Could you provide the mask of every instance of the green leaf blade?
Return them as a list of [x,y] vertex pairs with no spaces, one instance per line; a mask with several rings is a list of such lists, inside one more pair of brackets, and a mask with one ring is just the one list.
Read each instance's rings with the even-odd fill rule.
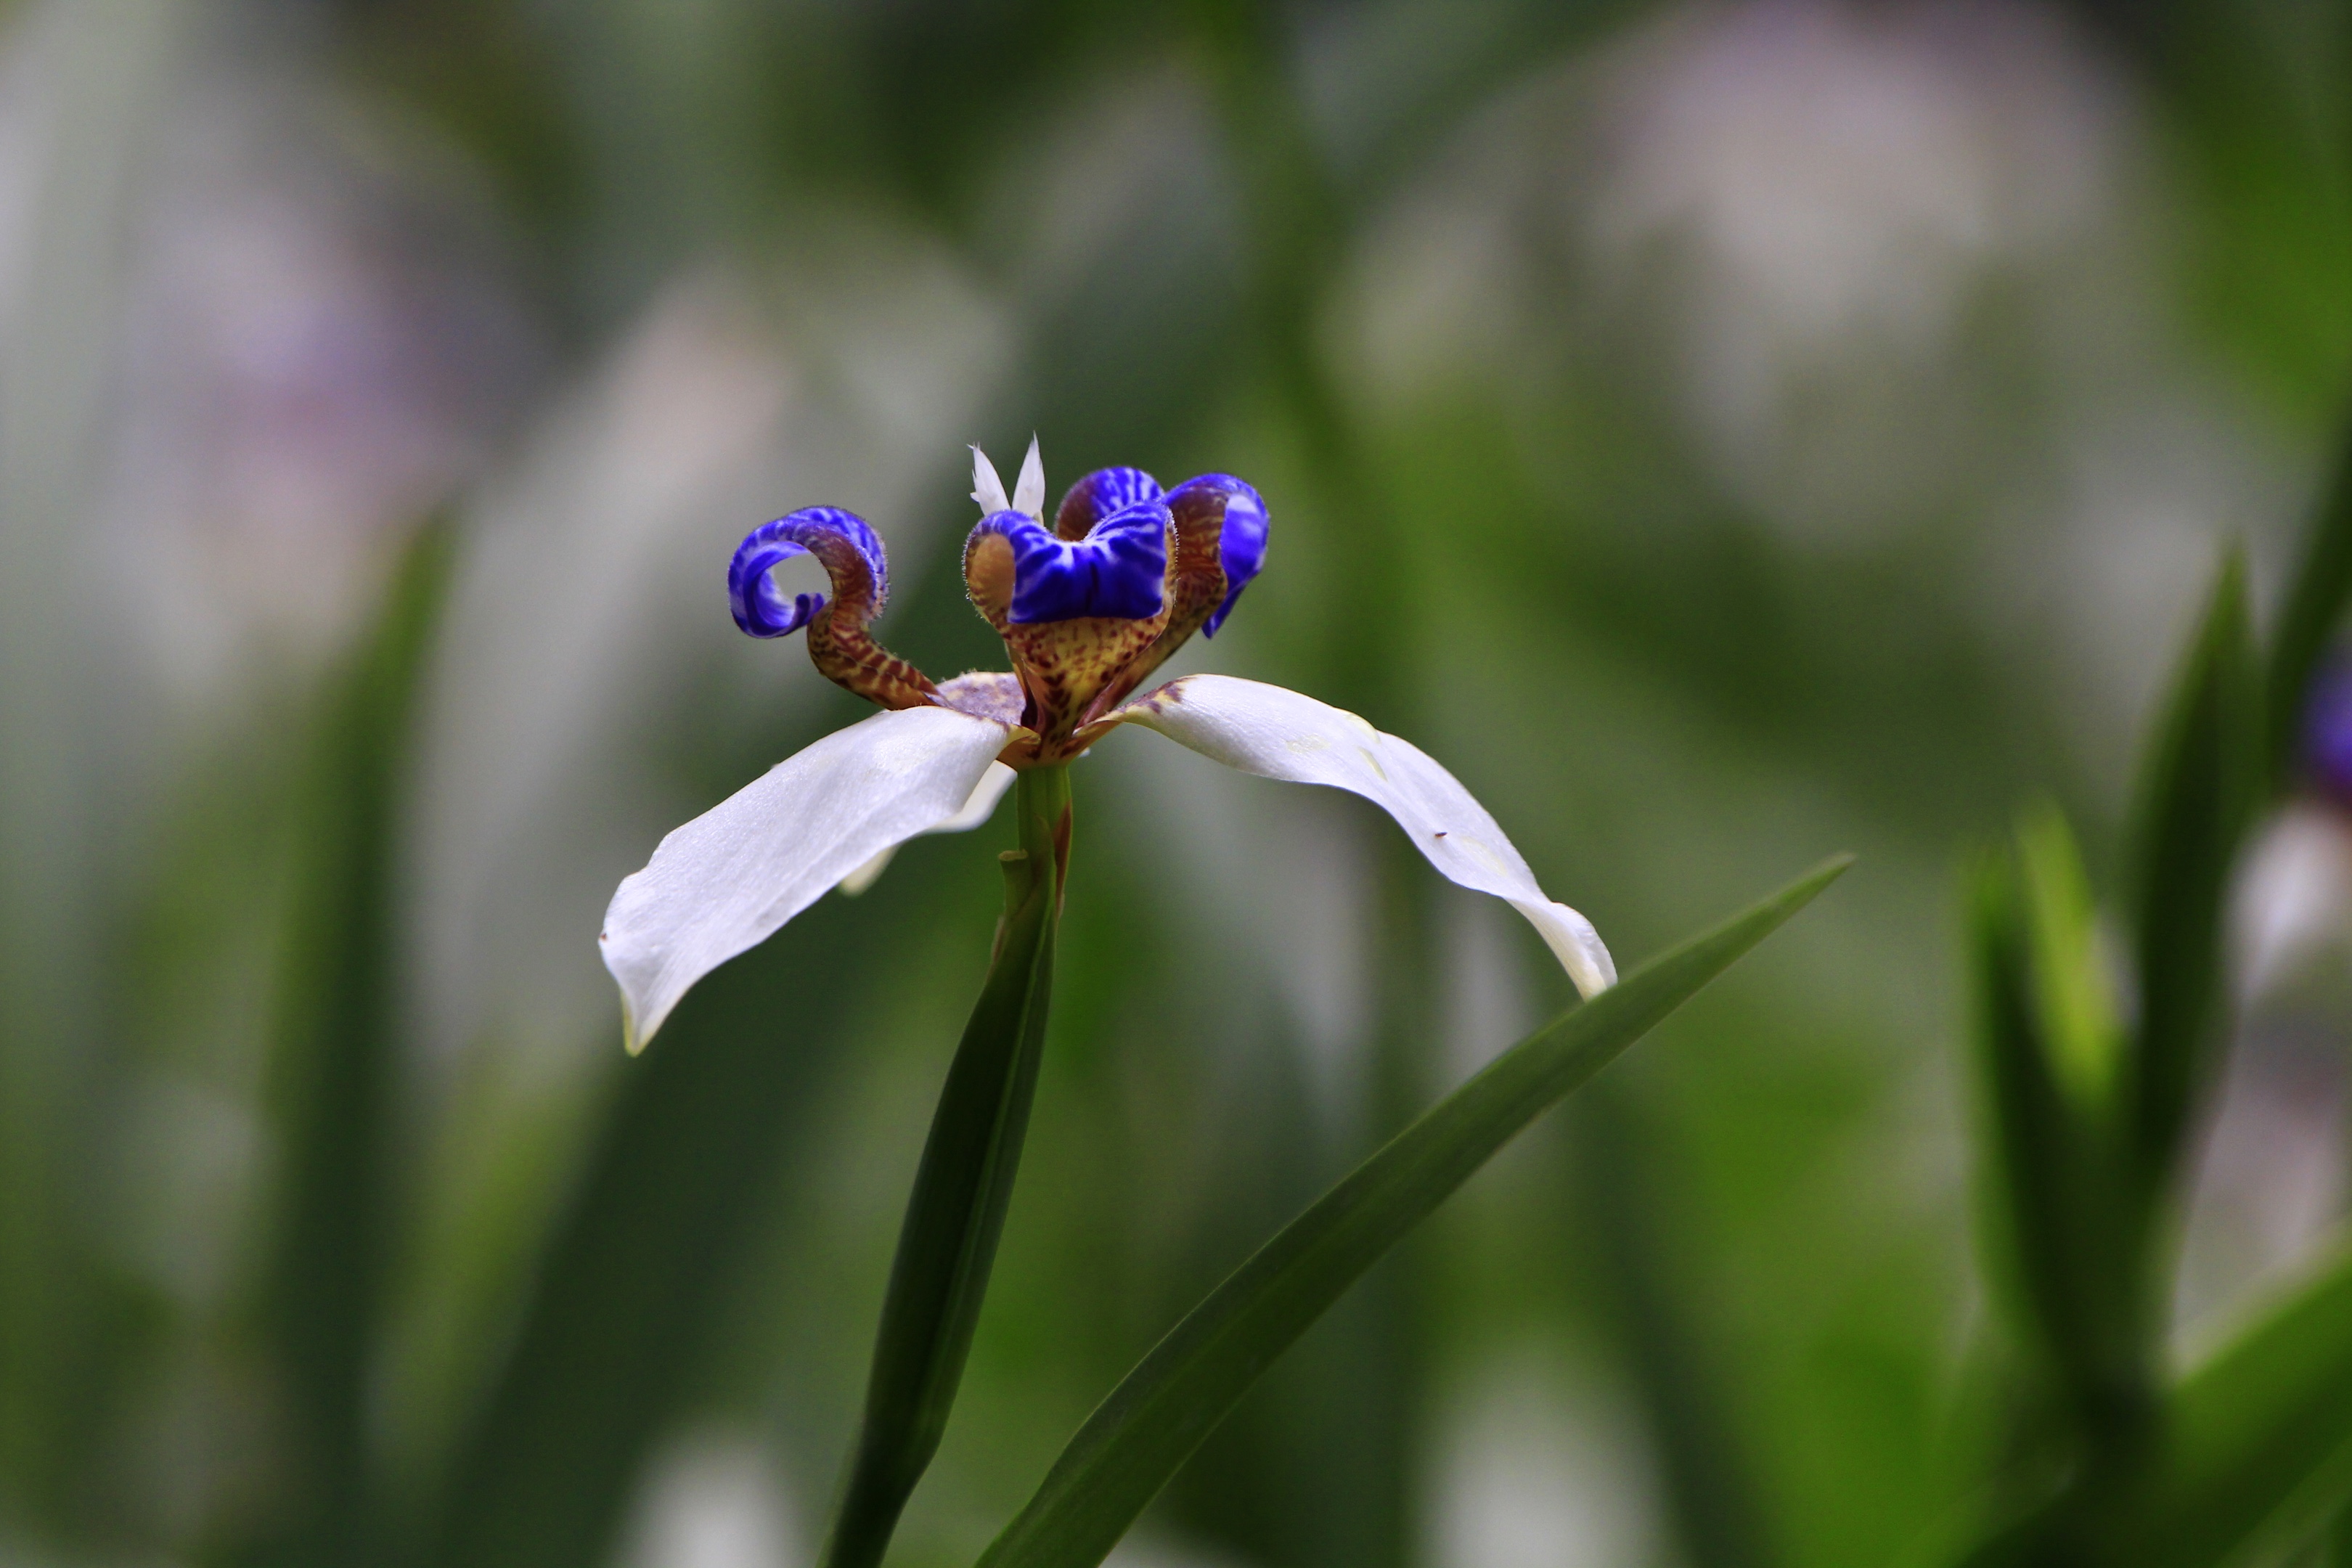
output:
[[2046,804],[2023,815],[2016,832],[2017,859],[2032,944],[2034,989],[2053,1077],[2078,1113],[2088,1121],[2103,1121],[2110,1115],[2123,1049],[2122,1030],[2099,946],[2095,906],[2073,830],[2062,812]]
[[1056,767],[1027,771],[1019,780],[1017,803],[1024,849],[1006,858],[1007,911],[996,953],[942,1088],[903,1224],[877,1338],[861,1432],[823,1556],[826,1568],[868,1568],[881,1560],[904,1506],[939,1447],[961,1376],[1001,1236],[1034,1097],[1048,1014],[1060,889],[1070,833],[1067,773]]
[[2051,1197],[2073,1185],[2067,1104],[2050,1069],[2050,1053],[2041,1033],[2031,964],[2031,917],[2017,869],[2006,857],[1988,857],[1969,879],[1967,937],[1974,1005],[1974,1036],[1990,1156],[1985,1175],[1990,1219],[2002,1244],[1997,1250],[2013,1274],[2019,1307],[2062,1361],[2081,1339],[2074,1324],[2071,1238]]
[[393,1248],[396,970],[395,851],[410,731],[455,550],[453,531],[437,521],[422,527],[405,550],[374,623],[333,679],[301,781],[289,937],[273,1009],[268,1112],[285,1153],[261,1314],[268,1350],[284,1384],[294,1443],[306,1458],[294,1495],[247,1539],[226,1544],[223,1555],[240,1562],[346,1562],[359,1550],[369,1504],[368,1381]]
[[1715,930],[1665,954],[1516,1046],[1388,1143],[1276,1236],[1181,1321],[1102,1403],[1066,1447],[1033,1500],[982,1555],[982,1568],[1094,1568],[1192,1450],[1258,1377],[1362,1273],[1538,1114],[1580,1085],[1811,900],[1851,863],[1839,857]]
[[2352,1492],[2352,1248],[2341,1248],[2288,1295],[2185,1377],[2171,1404],[2160,1462],[2148,1479],[2141,1507],[2133,1512],[2140,1527],[2116,1560],[2154,1568],[2204,1568],[2231,1560],[2259,1539],[2316,1526]]
[[[832,1046],[823,1043],[856,1022],[837,1010],[796,1015],[803,1038],[778,1040],[772,980],[754,955],[748,964],[710,976],[666,1026],[661,1047],[629,1060],[566,1211],[550,1239],[499,1375],[443,1468],[436,1493],[422,1499],[397,1561],[434,1568],[569,1568],[608,1556],[635,1477],[655,1436],[676,1409],[769,1209],[746,1196],[772,1190]],[[850,956],[882,950],[881,909],[870,900],[830,902]],[[789,955],[767,953],[771,970]]]
[[2061,1380],[2075,1435],[2104,1442],[2142,1426],[2155,1396],[2142,1271],[2140,1205],[2123,1171],[2112,1092],[2117,1040],[2071,832],[2053,809],[2028,814],[2020,826],[2014,855],[1989,857],[1971,878],[1968,932],[1976,1016],[1974,1030],[1988,1152],[1983,1186],[1990,1258],[2010,1279],[2014,1308]]
[[2224,927],[2229,883],[2237,849],[2250,820],[2259,771],[2260,691],[2242,563],[2233,552],[2224,563],[2193,647],[2178,678],[2149,756],[2138,826],[2134,935],[2138,971],[2138,1026],[2132,1067],[2134,1140],[2143,1195],[2152,1204],[2164,1198],[2176,1173],[2185,1132],[2216,1061],[2225,998]]
[[[562,1212],[545,1241],[501,1366],[435,1477],[431,1494],[403,1501],[398,1561],[414,1568],[567,1568],[606,1560],[635,1473],[697,1366],[698,1350],[714,1332],[773,1184],[802,1129],[797,1117],[819,1080],[829,1035],[844,1022],[825,1001],[794,1017],[805,1038],[778,1037],[772,969],[716,974],[666,1028],[661,1048],[625,1061]],[[854,909],[844,924],[869,918]]]

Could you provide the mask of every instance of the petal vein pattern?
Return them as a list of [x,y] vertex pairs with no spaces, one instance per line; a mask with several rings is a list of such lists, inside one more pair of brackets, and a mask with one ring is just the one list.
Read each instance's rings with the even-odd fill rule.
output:
[[944,708],[933,707],[884,711],[816,742],[663,839],[646,867],[622,881],[608,910],[600,943],[605,963],[621,988],[630,1050],[641,1050],[689,987],[716,966],[755,945],[883,850],[947,823],[967,806],[1010,734],[1008,726]]
[[1184,677],[1118,711],[1115,718],[1145,726],[1230,767],[1259,776],[1341,788],[1372,800],[1394,818],[1436,870],[1459,885],[1504,899],[1534,925],[1582,994],[1588,997],[1615,983],[1614,963],[1589,920],[1545,895],[1525,861],[1492,817],[1446,770],[1410,742],[1378,731],[1356,715],[1286,689],[1234,678],[1206,674]]
[[1011,548],[1013,578],[1008,617],[1014,624],[1049,623],[1089,616],[1142,619],[1157,616],[1162,608],[1168,510],[1154,499],[1137,503],[1095,525],[1084,539],[1063,540],[1018,510],[993,514],[975,528],[966,551],[991,536],[1003,539]]

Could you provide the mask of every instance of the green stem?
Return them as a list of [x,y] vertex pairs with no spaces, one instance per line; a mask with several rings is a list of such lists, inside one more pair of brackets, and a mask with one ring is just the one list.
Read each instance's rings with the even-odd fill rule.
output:
[[1066,877],[1072,815],[1066,769],[1052,765],[1022,773],[1015,795],[1021,847],[1003,855],[1006,901],[989,972],[946,1079],[914,1184],[881,1316],[861,1432],[821,1562],[827,1568],[870,1568],[880,1562],[907,1500],[937,1450],[959,1385],[1004,1220],[1034,1095],[1050,997],[1055,933]]

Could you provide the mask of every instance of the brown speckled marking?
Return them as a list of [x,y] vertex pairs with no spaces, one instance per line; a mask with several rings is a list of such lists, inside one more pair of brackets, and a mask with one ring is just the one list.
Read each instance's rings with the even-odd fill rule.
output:
[[1006,642],[1025,698],[1020,722],[1035,738],[1021,756],[1009,750],[1004,759],[1013,766],[1065,761],[1085,748],[1074,737],[1083,722],[1105,708],[1099,700],[1106,689],[1121,680],[1139,655],[1160,637],[1169,622],[1168,608],[1147,619],[1092,616],[1054,622],[1013,623],[1008,616],[1013,579],[1013,552],[1010,542],[996,534],[982,534],[968,545],[963,565],[968,592],[976,609]]
[[1185,702],[1184,678],[1181,678],[1118,709],[1109,710],[1101,716],[1090,719],[1073,734],[1071,743],[1073,754],[1083,751],[1104,737],[1123,721],[1122,715],[1139,709],[1160,714]]
[[1063,761],[1083,749],[1072,741],[1099,696],[1163,630],[1167,618],[1164,611],[1146,620],[1092,616],[1066,621],[1005,626],[1003,635],[1028,700],[1021,722],[1039,737],[1039,761]]
[[940,683],[933,698],[940,705],[1005,724],[1013,731],[997,759],[1009,766],[1026,767],[1038,762],[1038,738],[1020,723],[1027,701],[1018,677],[1009,672],[971,671]]
[[847,540],[828,538],[814,541],[807,547],[829,574],[834,592],[826,607],[807,627],[807,644],[814,664],[829,679],[887,710],[908,709],[930,704],[935,684],[914,666],[880,647],[866,629],[884,605],[862,555]]
[[1018,723],[1026,700],[1017,677],[1007,671],[970,671],[937,684],[935,700],[940,704],[974,716],[990,719],[1010,725]]
[[[1227,589],[1220,552],[1227,495],[1205,490],[1184,497],[1181,509],[1172,507],[1162,611],[1145,620],[1097,616],[1020,626],[1008,617],[1013,575],[1013,545],[1000,535],[982,534],[968,546],[964,564],[968,592],[976,609],[1006,642],[1025,699],[1020,722],[1029,733],[1007,748],[1001,760],[1017,767],[1063,762],[1080,753],[1114,726],[1103,721],[1192,636],[1221,605]],[[1147,700],[1158,706],[1182,700],[1172,686]],[[1067,522],[1057,516],[1057,531],[1069,537]]]
[[1198,491],[1179,498],[1181,505],[1171,504],[1173,521],[1164,595],[1166,623],[1161,630],[1097,697],[1086,716],[1090,721],[1109,711],[1136,689],[1205,622],[1223,598],[1227,588],[1221,556],[1222,530],[1228,497],[1215,491]]

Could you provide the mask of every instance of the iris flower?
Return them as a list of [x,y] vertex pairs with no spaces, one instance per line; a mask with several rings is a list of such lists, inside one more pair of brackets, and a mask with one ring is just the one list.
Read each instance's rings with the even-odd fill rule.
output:
[[[744,633],[772,638],[803,630],[817,670],[884,710],[814,743],[662,840],[646,867],[622,881],[605,916],[602,952],[622,992],[629,1049],[640,1050],[698,978],[762,941],[832,888],[868,882],[895,847],[920,834],[971,828],[986,819],[1018,770],[1062,766],[1123,725],[1141,726],[1245,773],[1347,789],[1385,808],[1438,871],[1458,884],[1504,899],[1530,921],[1586,997],[1615,982],[1612,958],[1587,919],[1547,896],[1496,821],[1450,773],[1417,748],[1346,711],[1279,687],[1216,674],[1192,674],[1143,691],[1145,683],[1195,631],[1213,637],[1265,562],[1270,520],[1258,491],[1233,476],[1207,473],[1168,489],[1137,468],[1102,468],[1076,481],[1046,524],[1043,467],[1034,439],[1012,495],[976,447],[973,497],[983,515],[964,546],[963,570],[971,604],[1004,641],[1013,669],[935,680],[877,645],[869,631],[888,594],[884,546],[862,518],[837,507],[808,507],[751,531],[728,570],[732,614]],[[772,569],[805,553],[824,568],[833,592],[783,597]]]

